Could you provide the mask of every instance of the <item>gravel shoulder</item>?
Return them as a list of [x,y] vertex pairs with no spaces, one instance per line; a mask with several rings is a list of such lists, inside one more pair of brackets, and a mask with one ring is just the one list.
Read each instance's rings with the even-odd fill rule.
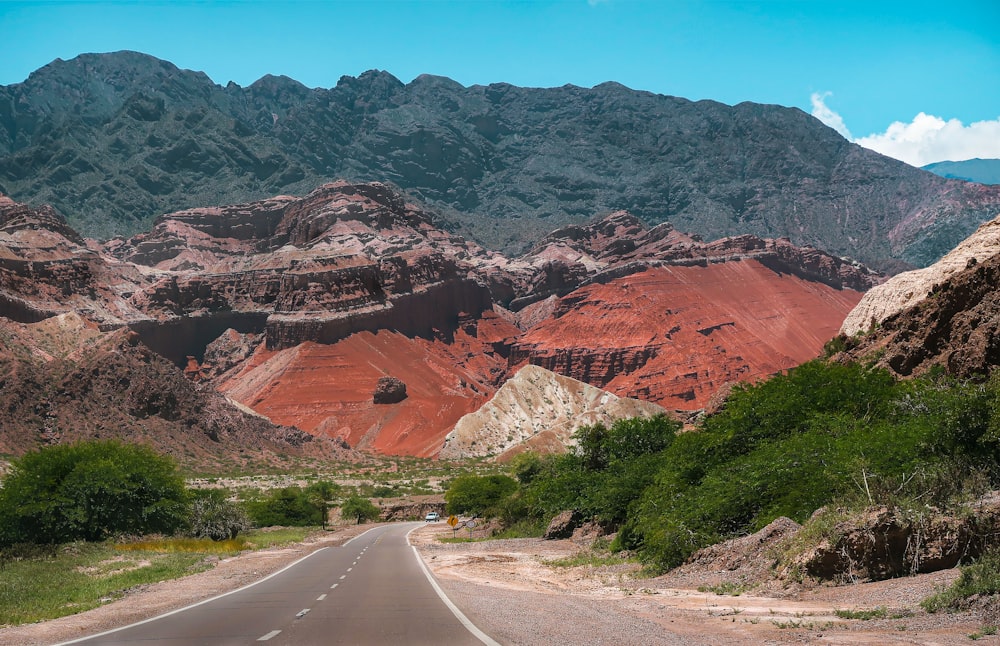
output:
[[[697,590],[701,587],[716,585],[730,573],[689,569],[655,578],[642,577],[637,564],[627,563],[609,566],[555,566],[550,562],[586,551],[589,541],[526,539],[500,540],[466,543],[441,543],[438,538],[452,535],[448,526],[429,526],[410,535],[412,540],[446,592],[479,627],[503,644],[549,644],[562,642],[578,644],[790,644],[813,643],[846,644],[969,644],[969,636],[983,628],[980,618],[972,613],[927,613],[920,608],[920,600],[952,582],[959,572],[952,570],[894,580],[848,586],[800,586],[779,590],[753,588],[736,596]],[[885,608],[885,617],[867,620],[838,618],[836,610],[864,611]]]
[[[411,540],[448,595],[476,625],[504,645],[568,643],[582,644],[789,644],[796,643],[867,644],[969,644],[969,635],[982,629],[980,618],[972,613],[926,614],[918,601],[956,578],[955,570],[894,580],[850,586],[823,586],[762,592],[753,589],[735,596],[697,590],[698,586],[715,585],[725,573],[688,571],[656,578],[642,578],[637,565],[628,563],[606,566],[556,566],[550,562],[587,550],[586,543],[569,540],[515,539],[443,544],[439,539],[453,534],[445,523],[434,523],[412,532]],[[0,645],[36,645],[57,643],[146,619],[245,586],[320,548],[343,543],[373,526],[341,527],[303,543],[278,549],[250,552],[219,561],[211,570],[180,579],[146,586],[100,608],[48,622],[0,629]],[[837,618],[836,610],[870,610],[885,607],[886,617],[869,620]]]

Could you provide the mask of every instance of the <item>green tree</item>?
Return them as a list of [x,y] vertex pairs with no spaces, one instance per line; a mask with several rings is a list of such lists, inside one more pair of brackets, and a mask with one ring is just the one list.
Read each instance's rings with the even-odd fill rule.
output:
[[356,519],[357,524],[361,524],[363,521],[379,519],[380,513],[380,509],[368,499],[357,495],[348,497],[341,505],[341,516],[345,519]]
[[48,447],[27,454],[12,463],[12,469],[0,489],[0,543],[30,542],[55,543],[81,539],[95,541],[117,534],[173,533],[184,526],[187,520],[187,489],[174,461],[145,446],[125,444],[117,441],[88,441]]
[[495,512],[502,501],[518,489],[518,482],[509,476],[496,474],[485,476],[463,475],[453,480],[444,496],[447,504],[445,509],[451,514],[471,513],[484,516],[491,515]]

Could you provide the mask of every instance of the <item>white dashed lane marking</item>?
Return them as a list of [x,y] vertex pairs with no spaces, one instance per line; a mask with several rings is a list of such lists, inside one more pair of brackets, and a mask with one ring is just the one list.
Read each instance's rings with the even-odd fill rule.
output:
[[326,597],[327,595],[325,594],[321,594],[317,599],[317,601],[323,601]]
[[267,641],[271,639],[281,633],[281,630],[274,630],[260,637],[257,641]]

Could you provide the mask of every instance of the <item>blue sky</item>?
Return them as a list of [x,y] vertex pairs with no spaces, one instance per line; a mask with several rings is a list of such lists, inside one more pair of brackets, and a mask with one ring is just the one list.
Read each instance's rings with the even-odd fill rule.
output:
[[825,2],[771,0],[767,2],[606,0],[507,1],[381,0],[342,2],[0,2],[0,84],[16,83],[57,57],[65,59],[84,53],[135,49],[208,74],[215,82],[248,85],[264,74],[284,74],[313,87],[332,87],[342,75],[356,75],[370,68],[387,70],[405,82],[422,73],[445,75],[466,85],[505,82],[527,86],[594,85],[611,79],[633,88],[694,99],[714,99],[731,105],[745,100],[799,107],[816,115],[854,140],[898,157],[909,153],[912,163],[935,161],[914,155],[1000,156],[1000,4],[997,0]]

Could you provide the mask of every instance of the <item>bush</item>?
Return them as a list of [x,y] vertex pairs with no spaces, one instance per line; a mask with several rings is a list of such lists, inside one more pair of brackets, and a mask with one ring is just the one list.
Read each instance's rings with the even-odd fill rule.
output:
[[355,519],[358,525],[365,521],[378,519],[381,513],[378,507],[372,503],[369,499],[358,496],[350,496],[341,506],[341,517],[345,519]]
[[1000,594],[1000,551],[993,551],[985,554],[975,563],[961,568],[961,573],[958,579],[947,589],[931,596],[921,601],[921,606],[929,612],[935,612],[941,610],[951,611],[965,609],[975,598],[985,599]]
[[173,460],[144,446],[126,444],[116,441],[88,441],[74,444],[51,446],[29,453],[14,461],[0,491],[0,544],[8,545],[23,542],[57,543],[78,540],[97,541],[118,534],[173,533],[184,526],[187,520],[187,493],[184,482]]
[[197,499],[192,504],[190,521],[191,535],[198,538],[209,538],[215,541],[231,540],[236,538],[241,532],[249,531],[251,524],[249,517],[243,506],[236,502],[228,500],[220,496],[205,496]]

